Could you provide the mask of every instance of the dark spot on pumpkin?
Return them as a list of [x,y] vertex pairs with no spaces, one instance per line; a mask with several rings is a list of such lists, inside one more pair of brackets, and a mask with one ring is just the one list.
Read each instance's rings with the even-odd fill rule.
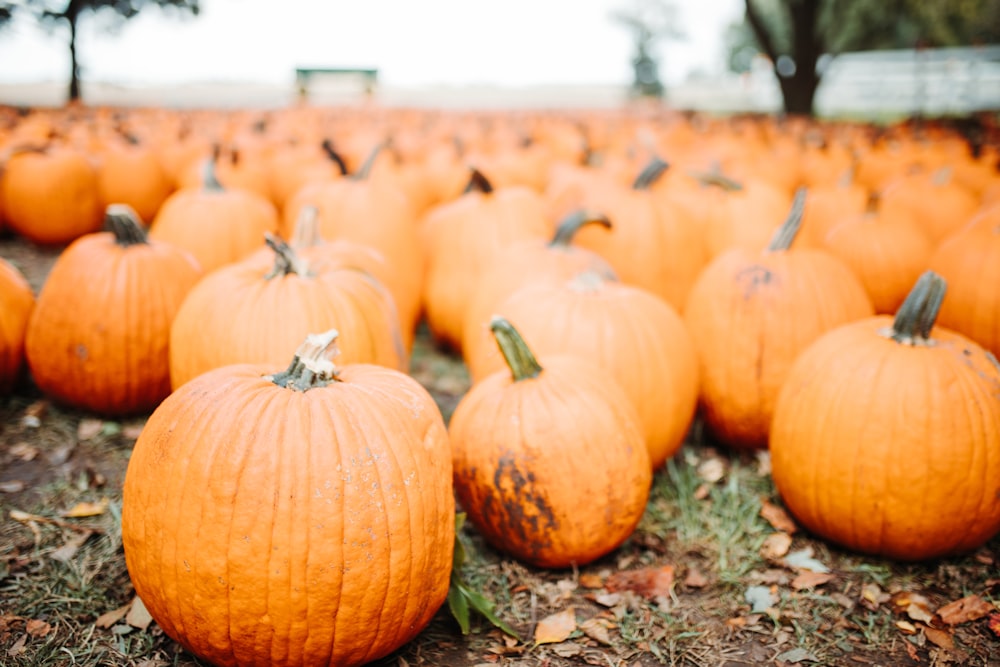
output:
[[535,476],[532,472],[525,473],[520,470],[514,457],[504,456],[499,461],[494,476],[494,486],[502,509],[500,515],[507,531],[518,537],[521,543],[527,545],[536,556],[544,549],[550,546],[551,542],[547,537],[550,533],[558,528],[558,523],[552,510],[545,498],[534,486]]
[[736,275],[736,281],[743,285],[744,299],[749,299],[757,291],[763,287],[771,284],[774,280],[774,274],[764,266],[755,265],[742,270]]
[[78,344],[76,347],[75,352],[78,358],[82,361],[86,361],[89,355],[88,350],[86,346],[82,344]]

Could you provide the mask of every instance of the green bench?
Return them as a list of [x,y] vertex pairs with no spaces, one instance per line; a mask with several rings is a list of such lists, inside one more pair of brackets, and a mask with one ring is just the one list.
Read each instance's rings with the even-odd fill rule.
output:
[[359,77],[363,82],[365,95],[371,95],[374,91],[377,80],[378,70],[373,68],[338,68],[316,67],[297,67],[295,71],[295,79],[299,98],[305,100],[308,96],[309,80],[317,75],[326,76],[346,76]]

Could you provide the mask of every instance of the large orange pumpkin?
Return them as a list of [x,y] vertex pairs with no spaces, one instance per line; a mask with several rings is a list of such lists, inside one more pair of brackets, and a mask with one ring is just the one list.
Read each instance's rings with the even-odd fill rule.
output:
[[13,264],[0,257],[0,395],[8,394],[20,377],[25,364],[25,338],[30,316],[35,304],[34,294],[23,274]]
[[765,448],[776,396],[793,361],[805,347],[831,328],[875,314],[872,303],[861,282],[847,266],[826,251],[810,248],[789,248],[799,229],[804,195],[800,194],[787,220],[775,235],[768,249],[761,253],[735,248],[723,253],[705,268],[692,289],[683,317],[695,342],[699,364],[701,411],[709,430],[724,444],[739,448]]
[[234,365],[202,375],[173,394],[152,413],[135,445],[125,477],[122,510],[122,537],[129,574],[138,594],[160,627],[194,654],[219,666],[363,665],[389,653],[419,634],[448,595],[454,536],[454,503],[448,437],[440,412],[426,390],[408,376],[384,367],[360,364],[335,367],[326,351],[336,333],[308,337],[285,372],[269,365]]
[[108,206],[107,221],[110,231],[88,234],[74,241],[59,255],[42,288],[27,331],[26,356],[35,384],[47,395],[63,403],[102,414],[123,415],[149,411],[171,392],[168,367],[170,326],[185,297],[203,273],[192,255],[170,244],[148,239],[135,212],[125,205]]
[[1000,365],[986,351],[964,336],[933,324],[946,286],[941,278],[929,272],[922,277],[896,315],[871,318],[834,329],[806,349],[791,368],[777,401],[771,433],[771,459],[774,481],[787,507],[809,531],[849,549],[901,560],[923,560],[976,549],[1000,530]]
[[476,384],[460,401],[449,424],[456,492],[463,508],[480,533],[495,547],[535,566],[558,568],[585,564],[615,549],[632,534],[645,509],[652,478],[651,468],[637,414],[624,392],[601,367],[582,357],[558,354],[543,356],[541,366],[515,328],[501,317],[491,320],[490,328],[508,366]]

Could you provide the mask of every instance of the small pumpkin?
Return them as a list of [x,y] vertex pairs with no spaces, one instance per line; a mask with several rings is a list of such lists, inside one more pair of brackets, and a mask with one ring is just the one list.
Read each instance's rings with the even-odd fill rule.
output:
[[647,503],[652,473],[637,413],[625,394],[598,365],[580,356],[544,355],[541,365],[515,327],[499,316],[489,323],[507,366],[474,385],[457,406],[449,425],[456,493],[470,521],[491,544],[525,562],[541,567],[560,568],[588,563],[614,550],[633,533]]
[[899,560],[923,560],[969,551],[985,543],[1000,530],[1000,371],[997,360],[968,338],[934,323],[946,288],[942,277],[928,271],[920,278],[894,318],[885,314],[833,329],[807,348],[791,368],[776,403],[771,432],[771,461],[774,481],[787,507],[803,526],[821,537],[849,549]]
[[21,376],[25,363],[25,338],[30,316],[35,305],[35,298],[32,288],[18,268],[5,259],[0,258],[0,395],[8,394]]
[[170,393],[169,366],[169,332],[174,318],[189,291],[202,276],[201,268],[189,253],[168,243],[149,239],[134,210],[126,205],[109,205],[106,220],[109,231],[87,234],[73,242],[59,255],[42,287],[26,333],[26,357],[35,383],[43,393],[63,403],[104,415],[125,415],[150,411]]
[[204,374],[176,391],[152,413],[135,445],[125,476],[122,509],[122,541],[129,574],[139,597],[163,631],[194,654],[220,667],[246,665],[336,665],[350,667],[374,661],[408,642],[424,628],[448,595],[455,518],[448,436],[439,410],[423,386],[400,372],[373,365],[332,363],[336,331],[306,337],[286,371],[270,365],[232,365]]

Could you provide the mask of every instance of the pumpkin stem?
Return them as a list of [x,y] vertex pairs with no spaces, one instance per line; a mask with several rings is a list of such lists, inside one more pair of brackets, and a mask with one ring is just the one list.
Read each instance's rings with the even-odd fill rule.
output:
[[375,146],[359,169],[352,175],[352,178],[359,181],[368,179],[377,158],[381,153],[385,146],[385,142],[380,142]]
[[322,244],[322,238],[319,233],[318,208],[312,205],[304,205],[300,211],[296,219],[295,226],[289,244],[294,249],[308,248]]
[[654,157],[642,170],[638,175],[633,183],[632,188],[636,190],[647,190],[658,181],[661,176],[669,169],[670,164],[658,157]]
[[321,143],[321,147],[328,158],[334,162],[340,171],[342,176],[348,175],[349,170],[343,158],[335,149],[332,141],[327,138]]
[[269,280],[276,277],[282,277],[290,274],[294,274],[305,277],[309,275],[307,262],[296,253],[291,246],[279,237],[269,232],[265,232],[265,242],[276,254],[275,261],[272,270],[264,277]]
[[796,191],[789,214],[784,222],[774,234],[767,248],[768,252],[788,250],[795,239],[801,227],[807,191],[803,186]]
[[281,372],[265,376],[266,379],[281,387],[303,392],[313,388],[325,386],[338,380],[339,371],[332,360],[339,352],[335,342],[339,334],[337,330],[332,329],[320,334],[308,334],[305,340],[298,348],[288,368]]
[[113,234],[116,243],[123,247],[148,243],[147,233],[136,211],[127,204],[111,204],[106,207],[105,225]]
[[946,291],[947,284],[944,278],[932,271],[925,271],[919,278],[898,310],[891,328],[886,334],[893,340],[904,345],[930,345],[930,334],[935,322]]
[[575,235],[583,226],[590,224],[598,224],[607,229],[612,229],[612,223],[604,214],[592,211],[580,210],[570,214],[562,220],[549,243],[549,247],[563,247],[568,246]]
[[511,372],[514,382],[520,381],[537,377],[543,370],[521,335],[510,322],[501,316],[495,314],[490,321],[490,329]]
[[205,160],[202,166],[202,188],[207,191],[218,192],[224,191],[224,187],[218,179],[215,164],[217,149],[216,154]]
[[476,191],[486,194],[492,193],[494,189],[491,183],[481,171],[474,167],[470,167],[470,179],[462,194],[464,194]]
[[727,192],[734,192],[743,190],[743,185],[739,182],[729,177],[724,175],[718,167],[713,167],[712,169],[705,171],[690,170],[686,173],[704,186],[711,186],[718,187]]

